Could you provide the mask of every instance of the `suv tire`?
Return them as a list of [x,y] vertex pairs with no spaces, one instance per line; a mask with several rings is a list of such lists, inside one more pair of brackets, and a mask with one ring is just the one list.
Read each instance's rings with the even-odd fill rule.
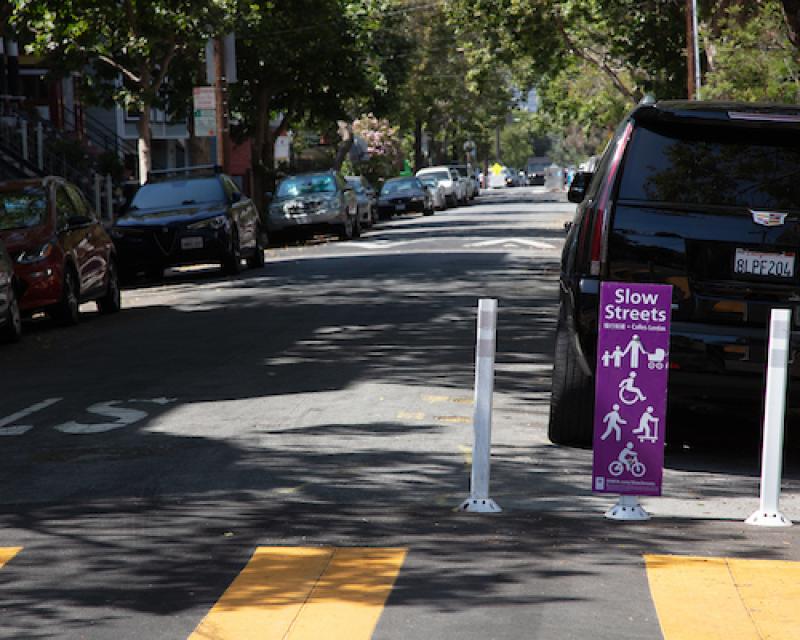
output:
[[78,280],[74,270],[70,267],[66,267],[64,271],[62,297],[58,303],[52,307],[51,314],[58,324],[65,326],[69,326],[78,324],[80,317],[79,307],[80,305],[80,299]]
[[98,310],[103,314],[117,313],[121,308],[121,296],[117,265],[113,260],[110,260],[108,270],[108,281],[106,293],[100,298],[97,301]]
[[589,448],[592,443],[594,402],[592,380],[581,368],[574,349],[570,343],[570,335],[563,309],[559,314],[555,343],[555,349],[548,430],[548,436],[552,443]]
[[11,297],[8,304],[7,316],[5,325],[0,333],[0,340],[7,342],[16,342],[20,340],[22,333],[22,321],[18,301],[13,286],[10,293]]

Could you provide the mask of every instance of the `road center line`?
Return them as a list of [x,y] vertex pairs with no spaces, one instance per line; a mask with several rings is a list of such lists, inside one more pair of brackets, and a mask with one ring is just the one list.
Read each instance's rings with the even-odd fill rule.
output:
[[21,551],[23,547],[0,547],[0,568],[1,568]]
[[665,640],[763,640],[794,640],[800,627],[800,611],[797,606],[800,596],[800,563],[796,562],[715,558],[646,555],[645,560],[650,588]]
[[369,640],[405,558],[407,550],[392,548],[349,548],[259,547],[248,563],[188,640],[250,640],[306,640],[324,638],[328,640]]

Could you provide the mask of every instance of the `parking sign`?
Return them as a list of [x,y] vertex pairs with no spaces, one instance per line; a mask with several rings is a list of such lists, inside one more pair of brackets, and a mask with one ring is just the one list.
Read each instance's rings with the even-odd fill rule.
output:
[[602,284],[599,310],[593,448],[593,491],[626,495],[661,495],[666,421],[672,287],[668,285],[606,282]]

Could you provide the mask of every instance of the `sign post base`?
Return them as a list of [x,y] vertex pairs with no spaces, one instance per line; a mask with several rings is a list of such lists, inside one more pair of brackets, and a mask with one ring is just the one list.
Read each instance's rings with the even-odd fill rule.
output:
[[770,512],[758,510],[746,519],[746,524],[768,527],[787,527],[792,526],[792,522],[779,511],[770,511]]
[[650,515],[640,505],[637,496],[621,495],[617,503],[605,513],[605,517],[613,520],[636,521],[645,521],[650,519]]
[[502,511],[502,508],[491,498],[482,499],[472,498],[468,498],[462,502],[459,508],[460,511],[464,511],[480,513],[498,513]]

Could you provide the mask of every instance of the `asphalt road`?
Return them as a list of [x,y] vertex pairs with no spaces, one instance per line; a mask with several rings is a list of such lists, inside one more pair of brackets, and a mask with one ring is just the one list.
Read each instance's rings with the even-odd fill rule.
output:
[[[183,639],[191,635],[259,547],[403,548],[406,553],[375,630],[374,639],[645,639],[662,637],[643,557],[648,554],[797,561],[798,528],[766,530],[741,524],[758,505],[758,451],[748,443],[668,452],[664,496],[642,501],[654,517],[647,523],[621,524],[602,518],[613,499],[590,494],[591,452],[552,446],[545,438],[556,305],[558,256],[573,205],[540,189],[510,189],[483,195],[476,204],[431,216],[395,218],[351,243],[321,240],[267,251],[267,266],[227,279],[211,266],[170,272],[164,282],[125,290],[122,314],[101,317],[87,304],[80,326],[63,330],[42,319],[29,323],[22,343],[0,347],[0,638]],[[493,441],[492,496],[505,510],[490,517],[454,511],[468,494],[476,305],[481,296],[500,300]],[[782,505],[788,517],[800,520],[800,472],[796,460],[787,461]]]

